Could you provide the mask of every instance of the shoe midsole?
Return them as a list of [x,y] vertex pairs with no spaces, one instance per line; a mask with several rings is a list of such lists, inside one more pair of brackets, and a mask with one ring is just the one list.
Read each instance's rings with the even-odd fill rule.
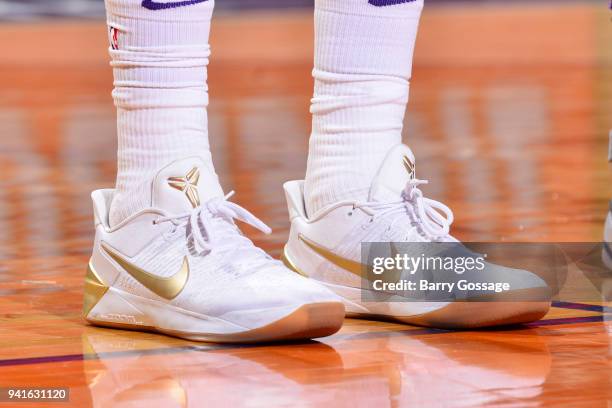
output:
[[187,310],[152,299],[144,298],[110,286],[105,294],[87,314],[86,319],[94,323],[101,324],[105,323],[129,326],[134,328],[145,329],[172,330],[187,333],[199,333],[222,334],[238,333],[251,330],[268,325],[289,315],[305,304],[290,305],[276,308],[260,309],[248,312],[254,319],[251,327],[247,327],[219,318],[197,313]]
[[347,314],[367,314],[378,315],[401,316],[407,316],[420,315],[440,309],[448,305],[450,302],[422,302],[411,300],[381,301],[364,301],[363,298],[373,298],[380,294],[379,292],[358,288],[344,286],[318,281],[341,297],[346,308]]

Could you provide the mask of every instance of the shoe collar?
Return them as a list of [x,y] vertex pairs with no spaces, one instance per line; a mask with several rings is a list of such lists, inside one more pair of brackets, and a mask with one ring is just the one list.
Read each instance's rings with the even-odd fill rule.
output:
[[388,152],[372,182],[368,198],[368,202],[392,202],[400,199],[402,192],[410,180],[416,179],[416,162],[415,157],[411,149],[407,146],[403,144],[398,144]]
[[188,212],[213,198],[223,197],[224,195],[215,172],[201,157],[194,156],[172,162],[158,172],[152,183],[151,208],[159,209],[169,214],[180,214]]

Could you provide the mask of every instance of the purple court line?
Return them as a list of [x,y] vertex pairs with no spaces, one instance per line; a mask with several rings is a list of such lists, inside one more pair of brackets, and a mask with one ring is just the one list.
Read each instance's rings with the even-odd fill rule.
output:
[[[205,352],[252,347],[261,347],[261,344],[242,345],[232,344],[230,345],[212,345],[173,347],[156,349],[134,350],[101,353],[81,354],[75,354],[22,358],[0,360],[0,367],[27,365],[76,361],[97,360],[134,356],[173,354],[192,351],[201,351]],[[336,340],[347,340],[362,339],[371,337],[416,335],[441,334],[455,332],[454,330],[450,330],[427,328],[416,329],[359,333],[361,334],[338,335],[333,336],[331,339]],[[602,322],[604,318],[601,314],[600,316],[573,317],[542,320],[524,325],[527,327],[533,327],[594,322]],[[306,345],[316,343],[315,341],[307,341],[299,343],[285,343],[286,345],[297,344]],[[283,343],[272,343],[278,345]]]
[[229,347],[220,345],[213,345],[209,346],[194,346],[174,347],[154,349],[132,350],[101,353],[79,354],[75,354],[22,358],[0,360],[0,367],[38,364],[62,362],[93,360],[100,360],[104,359],[145,355],[152,355],[173,354],[190,351],[211,351],[228,348],[233,348],[248,347],[248,345],[234,345]]
[[581,303],[573,302],[556,301],[551,303],[553,307],[568,309],[578,310],[591,311],[603,313],[609,311],[601,305],[593,305]]
[[[0,367],[63,362],[93,360],[101,360],[113,358],[127,357],[149,355],[155,355],[174,354],[191,351],[196,351],[207,352],[221,350],[228,350],[253,347],[261,347],[261,344],[218,344],[212,345],[173,347],[153,349],[134,350],[100,353],[60,355],[10,359],[0,360]],[[418,335],[446,333],[452,330],[448,330],[429,328],[420,328],[418,329],[398,330],[391,332],[374,332],[346,335],[334,335],[335,340],[364,338],[364,335],[393,336],[397,335],[410,336]],[[275,345],[283,344],[288,345],[295,344],[306,345],[316,343],[314,340],[300,342],[269,343]]]
[[535,322],[526,324],[527,326],[532,327],[546,326],[555,325],[574,324],[579,323],[600,322],[604,321],[604,315],[599,315],[597,316],[571,317],[565,318],[561,318],[542,320]]

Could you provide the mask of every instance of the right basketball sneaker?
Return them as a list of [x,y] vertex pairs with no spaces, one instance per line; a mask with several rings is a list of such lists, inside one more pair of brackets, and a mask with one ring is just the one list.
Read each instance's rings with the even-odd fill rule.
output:
[[344,305],[332,292],[315,282],[297,275],[269,256],[240,232],[233,220],[245,222],[267,233],[270,228],[246,210],[224,197],[213,173],[200,158],[195,157],[176,161],[159,171],[151,184],[151,207],[138,212],[116,226],[110,227],[108,219],[113,190],[99,190],[92,193],[96,234],[93,251],[85,280],[84,318],[93,324],[121,328],[156,331],[192,340],[220,342],[248,342],[314,338],[333,334],[341,327],[344,316]]
[[[487,281],[495,282],[508,282],[512,289],[486,298],[477,293],[460,301],[420,301],[416,298],[393,297],[393,301],[369,301],[380,297],[375,293],[366,293],[369,289],[362,285],[364,277],[361,261],[361,243],[424,243],[431,242],[454,243],[461,252],[464,247],[448,233],[453,217],[451,210],[442,203],[426,198],[418,187],[426,182],[415,178],[415,157],[408,147],[400,144],[389,151],[373,182],[367,202],[347,201],[334,203],[312,214],[307,214],[303,190],[303,181],[291,181],[284,184],[291,222],[290,237],[284,249],[283,259],[288,267],[303,275],[321,282],[340,296],[345,304],[348,316],[367,318],[389,318],[412,324],[446,328],[467,328],[513,324],[538,320],[546,314],[550,306],[550,289],[541,278],[529,271],[509,268],[486,262]],[[408,255],[419,257],[417,253]]]

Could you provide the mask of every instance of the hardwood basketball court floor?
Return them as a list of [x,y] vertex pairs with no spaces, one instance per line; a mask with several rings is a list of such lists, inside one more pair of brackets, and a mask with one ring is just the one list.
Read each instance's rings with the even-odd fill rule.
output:
[[[111,73],[107,59],[104,23],[64,21],[49,23],[5,24],[0,27],[5,43],[0,74],[0,387],[69,386],[71,406],[338,406],[499,406],[612,407],[612,313],[608,302],[558,300],[544,320],[519,327],[457,332],[349,319],[335,336],[303,343],[240,346],[197,343],[154,334],[97,328],[86,324],[80,316],[83,279],[93,236],[90,190],[113,185],[116,145]],[[601,4],[583,2],[539,5],[520,2],[513,5],[474,5],[454,3],[426,8],[421,24],[404,138],[416,153],[419,176],[431,180],[425,195],[446,203],[455,211],[454,235],[465,241],[518,242],[599,242],[612,191],[611,174],[606,160],[608,131],[612,126],[612,30],[609,11]],[[236,201],[264,219],[275,231],[270,237],[245,228],[250,237],[277,257],[289,231],[281,183],[304,176],[310,122],[308,106],[311,93],[312,15],[307,12],[253,12],[215,16],[211,38],[213,54],[209,71],[211,143],[218,172],[227,190],[236,189]]]

